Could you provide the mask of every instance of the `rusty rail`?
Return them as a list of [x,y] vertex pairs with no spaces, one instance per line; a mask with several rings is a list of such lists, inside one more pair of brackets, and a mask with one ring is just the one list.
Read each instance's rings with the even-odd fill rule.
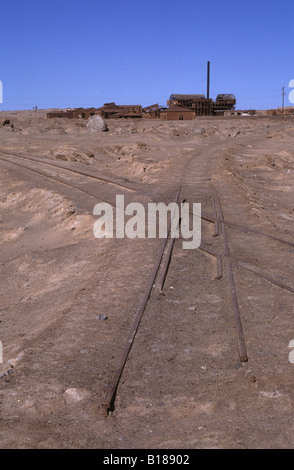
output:
[[214,197],[212,195],[212,203],[214,214],[214,230],[214,235],[215,237],[219,235],[219,223],[217,215],[216,202]]
[[[126,363],[129,354],[131,349],[148,301],[159,269],[169,237],[171,224],[170,223],[167,237],[163,239],[155,264],[151,273],[147,287],[138,308],[124,347],[112,380],[108,386],[106,393],[101,405],[102,409],[106,416],[114,409],[114,405],[117,388]],[[177,192],[176,201],[178,204],[181,190],[181,185]]]
[[[265,280],[290,292],[294,293],[294,288],[286,284],[277,278],[276,276],[265,273],[257,267],[239,260],[237,258],[230,255],[231,259],[236,266],[240,268],[248,271]],[[199,248],[201,250],[208,253],[217,258],[222,262],[222,255],[217,253],[212,250],[206,248],[201,245]],[[218,277],[215,278],[218,279]]]
[[278,279],[274,276],[268,275],[270,274],[265,273],[254,266],[248,264],[240,261],[236,260],[236,264],[237,266],[246,270],[253,273],[259,277],[271,283],[288,291],[294,293],[294,288],[290,286],[289,286]]
[[70,183],[66,182],[67,181],[54,177],[56,176],[49,175],[40,171],[21,164],[11,160],[0,157],[0,161],[1,160],[12,165],[14,165],[32,172],[40,176],[45,177],[59,183],[74,189],[87,195],[94,199],[109,203],[112,207],[116,206],[111,202],[104,199],[103,200],[92,193],[84,189],[82,189]]
[[167,243],[167,247],[163,263],[162,268],[158,276],[158,279],[156,283],[156,289],[159,295],[165,295],[163,291],[163,289],[166,277],[170,262],[173,249],[174,242],[174,238],[169,238]]
[[[288,241],[267,233],[262,232],[256,229],[244,226],[230,222],[226,220],[224,220],[224,224],[228,227],[241,232],[247,233],[251,232],[264,237],[289,245],[294,247],[294,242]],[[209,214],[205,212],[202,212],[201,217],[202,219],[212,223],[215,223],[216,219],[216,217]]]
[[232,262],[230,256],[230,251],[224,218],[220,201],[218,194],[214,186],[213,189],[214,194],[222,233],[224,244],[225,253],[227,261],[228,272],[231,292],[231,296],[234,314],[235,323],[236,331],[237,341],[239,352],[239,357],[241,362],[245,362],[249,360],[248,359],[244,336],[240,313],[238,302],[236,289],[233,271]]
[[[136,192],[136,190],[125,185],[106,178],[95,175],[92,174],[85,171],[68,168],[58,164],[51,162],[45,161],[11,152],[0,150],[0,154],[8,155],[20,158],[34,162],[65,170],[79,175],[84,176],[100,181],[104,183],[111,184],[122,188],[129,191]],[[3,158],[1,158],[5,161],[8,161]],[[9,161],[12,163],[15,163],[13,162]]]
[[[166,252],[164,258],[162,267],[158,275],[158,278],[156,284],[156,289],[159,295],[165,295],[163,290],[165,281],[169,267],[173,249],[175,238],[170,238],[168,239]],[[180,228],[181,220],[181,218],[179,218],[179,224],[178,228]],[[184,200],[181,202],[183,203],[186,201]]]

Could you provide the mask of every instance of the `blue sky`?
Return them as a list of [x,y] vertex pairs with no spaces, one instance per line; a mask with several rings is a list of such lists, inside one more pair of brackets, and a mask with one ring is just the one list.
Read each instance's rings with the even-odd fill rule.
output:
[[285,105],[289,107],[289,81],[294,78],[294,0],[0,0],[0,25],[1,37],[0,60],[0,79],[3,85],[3,101],[0,105],[0,110],[64,107],[97,107],[112,100],[119,104],[165,104],[171,93],[197,93],[206,94],[206,78],[207,60],[211,63],[210,97],[215,98],[218,93],[234,93],[237,99],[237,107],[244,109],[264,109],[278,107],[282,104],[281,88],[285,86]]

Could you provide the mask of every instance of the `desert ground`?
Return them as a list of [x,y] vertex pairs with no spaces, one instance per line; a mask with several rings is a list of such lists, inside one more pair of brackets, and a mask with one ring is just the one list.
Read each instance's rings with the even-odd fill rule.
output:
[[[46,119],[46,110],[0,112],[0,191],[1,269],[0,340],[2,344],[2,362],[0,366],[0,448],[5,449],[285,449],[294,447],[294,365],[289,344],[294,338],[293,308],[294,290],[294,245],[293,234],[294,212],[294,117],[272,116],[205,117],[183,122],[145,119],[108,120],[108,132],[90,129],[85,120]],[[175,239],[162,296],[154,285],[118,384],[113,408],[106,416],[102,404],[115,372],[162,243],[161,238],[96,238],[93,233],[95,204],[105,201],[114,206],[117,195],[124,195],[126,203],[173,202],[180,187],[182,199],[190,203],[200,203],[204,216],[201,226],[203,247],[220,255],[222,270],[220,276],[215,256],[201,249],[183,250],[181,239]],[[229,277],[231,261],[248,360],[240,361]],[[214,190],[218,194],[224,217],[222,224],[215,212]],[[225,251],[224,229],[231,253]]]

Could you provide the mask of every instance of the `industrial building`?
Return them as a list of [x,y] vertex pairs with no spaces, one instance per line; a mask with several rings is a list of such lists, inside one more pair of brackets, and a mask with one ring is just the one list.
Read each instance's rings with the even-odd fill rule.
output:
[[229,111],[234,111],[234,106],[236,102],[234,95],[218,95],[216,101],[205,97],[204,95],[178,94],[172,94],[167,102],[167,107],[160,106],[156,104],[142,108],[142,105],[117,105],[114,103],[105,103],[101,108],[77,108],[62,110],[54,110],[47,113],[45,117],[50,118],[86,119],[97,114],[105,119],[124,118],[146,118],[166,120],[189,120],[193,119],[197,116],[208,116],[223,115]]
[[113,102],[111,103],[105,103],[102,107],[98,108],[77,108],[62,110],[56,110],[48,112],[46,115],[47,118],[52,118],[87,119],[94,115],[99,115],[104,118],[119,118],[126,117],[137,118],[141,118],[143,113],[141,105],[117,105]]
[[93,108],[68,108],[65,110],[54,110],[47,113],[46,116],[48,118],[59,118],[78,119],[78,118],[87,119],[96,114],[98,114],[97,109]]
[[195,116],[207,116],[224,115],[224,111],[233,110],[236,103],[236,99],[234,95],[230,94],[219,94],[214,102],[211,98],[205,98],[205,95],[177,94],[172,94],[167,102],[168,107],[180,105],[190,110],[194,111]]
[[161,120],[190,120],[195,118],[195,112],[182,106],[173,105],[168,108],[164,109],[160,112],[160,116],[159,116]]
[[114,102],[110,103],[105,103],[101,108],[77,108],[62,110],[54,110],[47,113],[46,118],[87,119],[94,115],[100,115],[103,119],[126,118],[146,118],[166,120],[189,120],[193,119],[197,116],[205,116],[228,115],[228,111],[235,115],[235,109],[236,99],[233,94],[218,95],[215,101],[202,95],[180,94],[172,94],[167,102],[167,107],[160,106],[156,104],[142,108],[142,105],[116,105]]
[[78,118],[87,119],[91,116],[97,114],[105,119],[124,118],[148,118],[166,120],[189,120],[193,119],[197,116],[209,116],[228,115],[228,111],[235,115],[236,97],[232,94],[218,94],[215,100],[211,99],[209,95],[210,79],[210,61],[207,64],[207,95],[201,94],[172,94],[167,101],[167,107],[161,107],[157,104],[152,105],[144,108],[140,105],[118,105],[114,102],[106,103],[99,108],[89,108],[85,109],[81,108],[72,109],[68,109],[64,111],[53,111],[46,114],[48,118],[60,117],[65,118]]
[[122,117],[141,118],[142,116],[142,106],[140,105],[117,105],[113,102],[111,103],[106,103],[101,107],[97,109],[97,114],[99,114],[104,118],[124,118]]

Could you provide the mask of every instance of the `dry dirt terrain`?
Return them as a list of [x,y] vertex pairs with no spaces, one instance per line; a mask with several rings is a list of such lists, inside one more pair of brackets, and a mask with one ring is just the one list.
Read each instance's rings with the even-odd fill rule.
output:
[[[0,369],[0,447],[12,449],[183,449],[292,448],[294,444],[294,365],[291,361],[289,342],[294,339],[293,307],[294,291],[294,245],[293,234],[294,212],[294,117],[267,117],[201,118],[184,122],[163,122],[156,120],[108,120],[109,132],[91,132],[85,120],[45,119],[45,111],[0,112],[0,121],[10,120],[0,127],[0,195],[1,271],[0,338],[3,348]],[[153,288],[117,388],[113,410],[106,416],[101,405],[111,383],[162,244],[159,238],[94,238],[94,205],[102,201],[115,205],[116,195],[124,195],[126,203],[173,202],[181,184],[181,200],[202,204],[202,247],[210,251],[182,249],[182,239],[176,238],[162,296]],[[233,273],[248,360],[240,361],[236,324],[230,285],[230,265]],[[224,223],[216,209],[216,193],[221,204]],[[217,271],[217,258],[212,254],[218,252],[222,270]],[[230,253],[225,250],[226,234]]]

